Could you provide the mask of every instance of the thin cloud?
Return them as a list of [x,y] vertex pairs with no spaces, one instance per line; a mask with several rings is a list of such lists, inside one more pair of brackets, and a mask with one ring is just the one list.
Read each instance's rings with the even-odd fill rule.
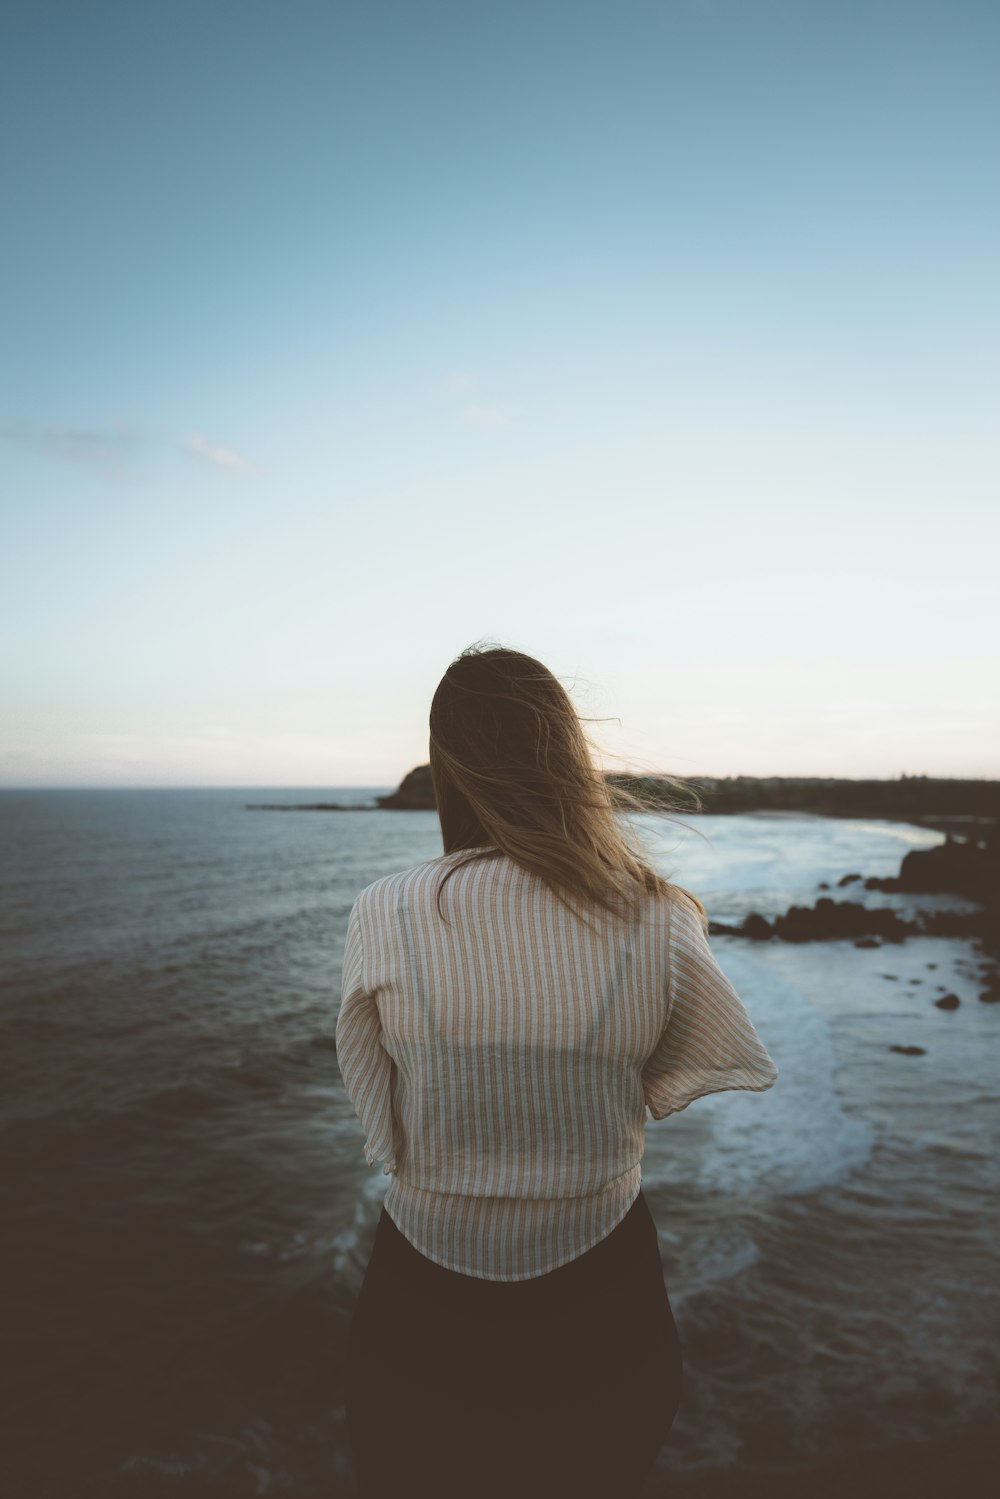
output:
[[79,466],[104,479],[132,481],[141,477],[124,461],[141,453],[148,444],[148,439],[142,431],[128,423],[118,422],[99,429],[50,424],[10,426],[0,430],[1,437],[40,456]]
[[186,450],[214,466],[230,471],[251,474],[255,472],[254,465],[233,449],[210,441],[199,433],[191,433],[186,443]]
[[488,399],[470,399],[474,391],[478,394],[480,387],[480,381],[478,376],[466,370],[453,370],[444,377],[437,388],[437,393],[448,398],[458,420],[466,425],[482,429],[493,429],[506,425],[512,408]]
[[507,413],[504,408],[497,406],[488,406],[473,404],[467,404],[461,408],[461,419],[467,424],[481,428],[494,428],[504,425],[507,419]]
[[456,371],[449,374],[444,381],[444,388],[447,394],[458,397],[466,394],[473,389],[475,383],[475,377],[466,371]]
[[191,433],[184,442],[165,432],[152,433],[136,424],[123,420],[114,420],[102,426],[74,426],[66,424],[18,424],[0,428],[0,438],[40,457],[76,466],[103,480],[115,482],[142,482],[146,476],[140,470],[157,458],[163,459],[179,452],[190,454],[216,468],[248,475],[256,472],[254,465],[234,449],[211,441],[199,432]]

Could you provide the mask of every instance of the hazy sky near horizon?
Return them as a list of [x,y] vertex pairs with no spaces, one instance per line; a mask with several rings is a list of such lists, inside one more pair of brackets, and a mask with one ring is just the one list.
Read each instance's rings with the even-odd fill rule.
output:
[[609,761],[688,774],[1000,775],[998,520],[1000,6],[988,0],[507,0],[507,4],[177,0],[142,4],[52,1],[12,9],[0,58],[5,225],[0,378],[0,785],[391,785],[426,756],[429,699],[450,658],[478,639],[536,654],[564,680]]

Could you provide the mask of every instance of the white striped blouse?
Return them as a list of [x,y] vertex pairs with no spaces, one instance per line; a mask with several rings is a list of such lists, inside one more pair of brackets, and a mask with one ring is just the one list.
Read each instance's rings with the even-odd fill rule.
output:
[[685,895],[649,897],[636,924],[590,916],[599,934],[563,907],[544,881],[499,852],[455,870],[440,900],[450,926],[436,913],[435,898],[444,873],[472,850],[459,850],[378,880],[359,892],[350,913],[343,960],[342,995],[335,1036],[338,1063],[350,1101],[365,1131],[365,1159],[393,1177],[383,1207],[415,1249],[447,1269],[478,1278],[512,1282],[542,1275],[583,1254],[617,1227],[640,1192],[647,1108],[657,1121],[711,1092],[770,1089],[779,1075],[737,994],[714,958],[699,911]]

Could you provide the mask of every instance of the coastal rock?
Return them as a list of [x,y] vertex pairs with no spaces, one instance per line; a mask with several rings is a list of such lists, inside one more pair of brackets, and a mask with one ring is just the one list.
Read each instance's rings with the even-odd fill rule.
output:
[[879,939],[873,936],[866,936],[855,941],[854,946],[858,948],[876,948],[881,946]]
[[954,892],[980,900],[996,900],[1000,894],[1000,855],[973,844],[957,842],[949,837],[944,845],[928,850],[913,850],[904,857],[900,870],[899,888],[903,890],[929,892]]
[[371,810],[374,804],[364,804],[350,805],[331,802],[310,804],[298,803],[268,804],[245,804],[247,810],[307,811],[334,811]]
[[750,912],[744,919],[740,930],[742,935],[755,940],[766,940],[773,937],[774,932],[770,922],[757,912]]
[[776,918],[773,924],[774,934],[787,941],[850,938],[869,935],[881,937],[885,941],[898,942],[920,929],[902,920],[895,911],[888,909],[870,909],[858,903],[834,901],[827,897],[821,897],[812,908],[792,906],[785,915]]
[[954,1010],[958,1008],[960,1004],[960,1000],[958,996],[953,993],[948,993],[934,1001],[936,1007],[946,1010]]
[[906,1045],[892,1044],[888,1047],[890,1051],[906,1055],[925,1055],[925,1048],[914,1045]]
[[845,886],[851,883],[862,879],[861,873],[848,873],[841,877],[837,882],[838,886]]
[[945,843],[931,849],[910,851],[903,858],[898,877],[870,877],[864,881],[866,889],[928,893],[954,893],[987,903],[1000,902],[1000,853],[997,849],[970,842],[959,842],[949,834]]
[[379,807],[386,809],[417,810],[437,810],[430,767],[429,763],[416,767],[406,774],[395,792],[375,797]]

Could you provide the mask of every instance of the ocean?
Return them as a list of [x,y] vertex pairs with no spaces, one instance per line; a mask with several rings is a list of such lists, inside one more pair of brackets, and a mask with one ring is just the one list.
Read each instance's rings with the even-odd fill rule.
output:
[[[247,802],[369,801],[381,788],[0,791],[0,1253],[3,1257],[3,1436],[0,1472],[10,1492],[138,1496],[354,1495],[342,1393],[344,1342],[389,1178],[364,1163],[362,1131],[343,1089],[333,1047],[346,916],[359,888],[443,851],[434,812],[249,812]],[[994,1411],[1000,1389],[997,1142],[1000,1006],[977,1003],[979,956],[970,941],[922,937],[866,949],[847,941],[755,943],[722,934],[710,940],[781,1073],[770,1092],[713,1094],[667,1120],[647,1122],[642,1184],[659,1229],[664,1272],[685,1355],[684,1398],[658,1467],[674,1476],[726,1469],[794,1469],[829,1456],[952,1433]],[[895,875],[906,851],[943,842],[942,834],[897,822],[758,813],[633,819],[656,866],[699,894],[716,920],[738,923],[752,909],[772,918],[850,873]],[[958,897],[867,893],[858,881],[833,896],[904,909],[972,909]],[[947,991],[962,1000],[951,1012],[932,1003]],[[892,1053],[892,1044],[923,1046],[923,1056]]]

